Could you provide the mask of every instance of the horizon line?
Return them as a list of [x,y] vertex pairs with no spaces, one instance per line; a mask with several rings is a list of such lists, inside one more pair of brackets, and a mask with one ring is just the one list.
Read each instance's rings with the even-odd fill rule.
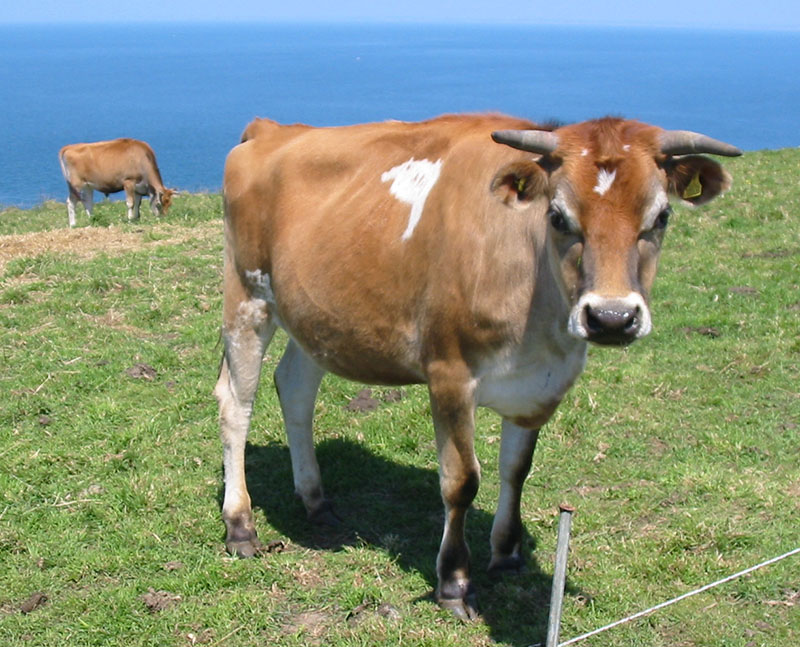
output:
[[675,23],[656,25],[644,22],[595,22],[575,20],[571,21],[496,21],[462,20],[458,21],[426,19],[422,20],[402,19],[358,19],[354,18],[307,20],[289,18],[267,19],[225,18],[221,19],[209,18],[168,18],[157,20],[122,20],[110,18],[106,19],[24,20],[0,21],[0,27],[46,27],[96,25],[124,27],[137,25],[164,26],[190,25],[194,26],[213,25],[240,26],[300,26],[304,25],[323,26],[383,26],[416,27],[435,26],[450,27],[517,28],[615,29],[653,31],[778,33],[792,34],[800,32],[800,25],[794,26],[769,25],[751,26],[739,24],[725,25],[704,25]]

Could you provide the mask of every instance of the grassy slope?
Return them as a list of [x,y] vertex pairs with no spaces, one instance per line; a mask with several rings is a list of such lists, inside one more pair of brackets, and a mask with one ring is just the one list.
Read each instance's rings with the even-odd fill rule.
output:
[[[309,527],[292,492],[289,463],[276,398],[267,378],[260,394],[248,454],[250,484],[262,540],[283,540],[283,549],[247,562],[225,556],[220,511],[221,465],[213,389],[218,361],[221,251],[218,195],[180,197],[168,220],[121,225],[121,204],[98,204],[99,228],[33,235],[29,253],[11,252],[19,237],[0,237],[0,467],[0,643],[8,645],[266,645],[481,645],[494,643],[528,645],[544,639],[559,501],[576,506],[562,637],[569,638],[796,547],[800,493],[798,358],[800,354],[800,220],[795,182],[799,151],[757,152],[727,163],[736,180],[731,194],[702,210],[679,209],[672,221],[654,297],[655,332],[627,350],[592,349],[588,368],[542,435],[524,500],[529,569],[519,577],[491,582],[483,573],[497,485],[498,419],[481,411],[477,445],[485,476],[468,525],[485,622],[464,627],[438,610],[430,599],[441,520],[435,454],[424,388],[406,388],[399,403],[388,388],[373,391],[382,405],[372,413],[354,413],[343,407],[363,387],[328,377],[317,406],[318,450],[327,488],[346,522],[337,534]],[[588,645],[794,647],[800,639],[800,559],[794,558],[583,643]],[[67,220],[63,204],[48,203],[32,210],[0,213],[0,235],[63,229]],[[142,597],[151,589],[181,597],[152,612]],[[46,593],[47,601],[27,615],[18,609],[34,592]],[[269,351],[264,375],[269,376],[281,352],[278,338]]]

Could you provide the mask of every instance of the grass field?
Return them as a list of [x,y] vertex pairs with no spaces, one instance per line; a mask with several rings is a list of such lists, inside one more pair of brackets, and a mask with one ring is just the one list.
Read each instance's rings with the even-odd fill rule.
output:
[[[583,633],[800,546],[800,233],[799,150],[755,152],[725,163],[734,175],[734,190],[707,208],[675,210],[653,296],[654,333],[624,350],[592,348],[587,369],[542,434],[523,502],[528,568],[522,575],[494,581],[486,576],[489,528],[498,491],[499,419],[481,411],[477,443],[484,479],[467,524],[483,620],[463,625],[436,607],[431,598],[442,517],[429,408],[424,387],[371,390],[378,408],[362,413],[346,406],[365,387],[327,376],[317,406],[317,448],[327,490],[345,523],[337,532],[311,527],[293,494],[290,467],[277,401],[269,379],[285,339],[278,337],[269,350],[246,458],[260,538],[274,550],[254,560],[227,557],[220,514],[222,478],[216,404],[212,396],[220,354],[221,199],[216,195],[179,196],[168,217],[124,225],[124,204],[98,203],[96,224],[69,231],[63,203],[0,212],[0,645],[326,645],[525,646],[544,641],[559,505],[568,501],[575,509],[561,640]],[[608,647],[796,647],[800,642],[800,557],[794,557],[579,644]]]

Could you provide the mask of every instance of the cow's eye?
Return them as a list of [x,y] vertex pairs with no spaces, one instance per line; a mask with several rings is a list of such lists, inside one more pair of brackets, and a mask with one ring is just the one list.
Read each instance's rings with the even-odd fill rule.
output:
[[670,216],[672,212],[672,207],[668,205],[660,212],[655,221],[654,228],[659,229],[666,229]]
[[547,216],[552,227],[560,233],[569,233],[570,229],[569,225],[562,211],[558,207],[551,205],[547,213]]

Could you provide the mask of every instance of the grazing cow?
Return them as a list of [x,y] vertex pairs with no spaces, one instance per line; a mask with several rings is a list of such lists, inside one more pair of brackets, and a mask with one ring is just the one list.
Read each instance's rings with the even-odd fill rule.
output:
[[427,383],[439,460],[445,525],[437,563],[437,602],[462,618],[475,618],[477,611],[464,532],[466,514],[479,486],[479,465],[473,448],[475,407],[486,406],[501,414],[500,497],[490,539],[492,572],[519,568],[522,562],[520,496],[540,430],[584,367],[587,342],[625,346],[652,330],[648,297],[670,211],[669,193],[691,204],[706,203],[730,187],[730,177],[716,161],[694,154],[740,155],[737,148],[695,133],[667,130],[634,121],[608,118],[543,131],[527,121],[504,116],[447,116],[420,123],[389,122],[336,128],[284,127],[263,119],[228,156],[224,177],[224,353],[215,393],[219,403],[225,479],[223,513],[228,551],[247,557],[260,551],[244,472],[244,449],[264,351],[277,327],[285,328],[290,340],[274,376],[286,427],[296,490],[313,521],[336,520],[323,490],[312,439],[312,416],[319,383],[327,371],[358,381],[388,385]]
[[67,145],[60,150],[59,157],[63,174],[69,189],[67,201],[69,226],[74,227],[76,223],[75,207],[82,201],[90,221],[92,216],[93,194],[95,190],[107,195],[124,190],[126,194],[127,215],[129,221],[138,219],[141,196],[150,195],[150,204],[153,214],[165,215],[171,203],[173,191],[164,187],[153,150],[146,142],[128,138],[115,140]]

